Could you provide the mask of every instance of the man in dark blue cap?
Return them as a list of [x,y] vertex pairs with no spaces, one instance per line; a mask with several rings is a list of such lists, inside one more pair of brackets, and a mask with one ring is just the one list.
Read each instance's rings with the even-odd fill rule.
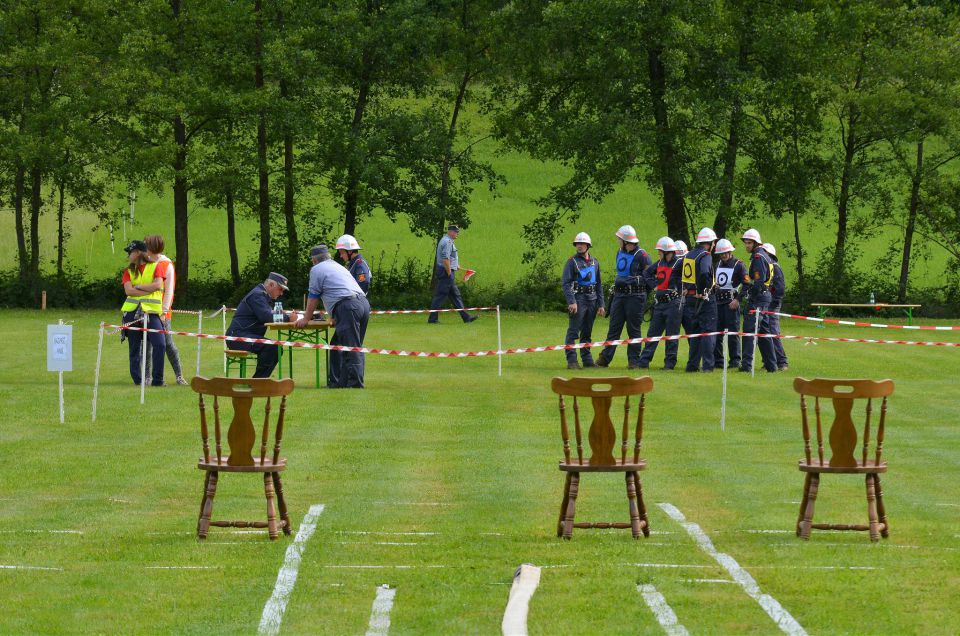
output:
[[[266,323],[274,322],[273,305],[287,289],[287,278],[279,273],[271,272],[264,281],[252,289],[239,304],[225,335],[253,338],[264,338],[266,331]],[[257,354],[258,359],[254,378],[269,378],[278,362],[278,345],[258,344],[237,341],[227,341],[229,349],[249,351]]]
[[[456,272],[459,268],[458,252],[454,243],[460,232],[459,227],[454,224],[450,224],[446,235],[441,238],[437,247],[435,267],[436,288],[430,307],[433,310],[439,309],[446,298],[450,297],[454,305],[458,309],[462,319],[466,324],[478,319],[476,315],[472,315],[465,311],[463,301],[455,280]],[[439,316],[438,312],[430,312],[428,319],[428,323],[434,324],[438,322]]]

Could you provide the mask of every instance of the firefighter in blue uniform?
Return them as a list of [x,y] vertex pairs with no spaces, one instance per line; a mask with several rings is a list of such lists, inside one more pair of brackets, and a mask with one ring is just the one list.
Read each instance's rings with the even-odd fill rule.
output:
[[[781,312],[783,299],[786,291],[784,273],[779,263],[775,247],[769,243],[764,243],[763,247],[773,262],[773,278],[770,286],[771,302],[769,309],[772,313],[769,317],[770,333],[780,335],[780,316],[772,314]],[[774,349],[778,370],[783,371],[788,370],[788,359],[784,349],[782,339],[778,338],[773,340]]]
[[[569,321],[564,344],[572,345],[579,339],[580,344],[592,342],[592,329],[597,315],[605,316],[605,306],[599,261],[589,253],[592,243],[588,234],[580,231],[572,241],[577,252],[565,264],[562,275],[562,287],[565,297],[569,314]],[[588,346],[580,349],[583,367],[595,367],[592,352]],[[565,350],[568,370],[581,368],[577,360],[576,349]]]
[[[753,333],[755,328],[759,334],[770,334],[769,316],[764,312],[768,311],[771,300],[770,287],[773,275],[773,263],[762,246],[762,241],[758,231],[751,228],[746,231],[742,237],[746,249],[751,255],[750,264],[745,284],[748,301],[744,318],[743,333]],[[776,360],[771,338],[758,338],[757,346],[760,350],[764,368],[769,372],[777,372]],[[754,336],[744,336],[740,372],[750,372],[753,363],[754,351]]]
[[361,247],[356,239],[351,235],[344,234],[337,239],[335,247],[340,259],[361,288],[364,294],[369,297],[369,289],[372,279],[372,274],[368,264],[360,254]]
[[[681,321],[680,308],[680,293],[682,260],[676,257],[677,246],[671,238],[664,236],[657,243],[656,248],[659,253],[659,260],[648,268],[645,273],[646,284],[654,293],[654,303],[646,337],[673,336],[679,334]],[[664,370],[673,370],[677,361],[679,345],[678,340],[666,340],[665,347]],[[659,341],[652,341],[645,344],[639,363],[640,368],[648,368],[658,347]]]
[[[624,225],[616,233],[619,244],[619,249],[616,259],[616,277],[609,312],[609,326],[606,340],[619,339],[626,323],[628,338],[642,338],[642,321],[646,300],[646,283],[642,275],[652,263],[648,254],[639,247],[639,241],[635,229],[629,225]],[[642,344],[630,344],[627,349],[628,369],[639,369]],[[615,355],[616,345],[611,345],[604,348],[598,357],[597,364],[602,367],[608,367]]]
[[[732,255],[735,249],[731,241],[722,238],[717,242],[714,252],[720,258],[715,267],[717,312],[717,331],[728,330],[732,335],[727,335],[728,355],[728,366],[736,368],[740,366],[741,352],[739,332],[741,324],[738,290],[748,274],[742,261]],[[716,363],[719,367],[723,360],[723,348],[722,335],[717,340],[714,354]]]
[[[685,334],[693,334],[716,331],[717,305],[713,296],[714,280],[713,266],[711,253],[717,238],[715,232],[710,228],[703,228],[696,237],[696,247],[685,254],[682,266],[682,281],[683,307],[681,321]],[[703,336],[689,340],[689,355],[686,367],[686,372],[712,372],[715,365],[714,356],[715,336]]]

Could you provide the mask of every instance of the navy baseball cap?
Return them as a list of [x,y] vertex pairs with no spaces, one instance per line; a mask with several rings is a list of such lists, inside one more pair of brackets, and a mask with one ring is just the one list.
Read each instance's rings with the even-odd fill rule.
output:
[[271,272],[268,276],[268,280],[271,280],[278,284],[283,290],[288,290],[288,279],[281,274],[275,272]]
[[148,251],[147,247],[144,241],[140,240],[132,240],[128,245],[123,248],[126,253],[130,253],[135,250],[143,251],[144,252]]
[[327,246],[323,244],[312,247],[309,254],[311,258],[317,257],[325,254],[329,256],[329,251]]
[[448,227],[448,231],[459,232],[460,230],[459,226],[455,224],[450,224]]

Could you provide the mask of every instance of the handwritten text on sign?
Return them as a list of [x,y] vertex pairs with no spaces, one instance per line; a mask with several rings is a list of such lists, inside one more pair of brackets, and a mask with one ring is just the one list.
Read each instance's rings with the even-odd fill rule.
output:
[[72,371],[72,325],[48,325],[47,350],[47,367],[48,371]]

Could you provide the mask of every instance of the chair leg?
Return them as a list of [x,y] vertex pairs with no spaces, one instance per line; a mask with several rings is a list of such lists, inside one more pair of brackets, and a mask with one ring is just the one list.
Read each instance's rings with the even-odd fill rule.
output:
[[557,537],[563,536],[564,522],[565,515],[569,498],[570,485],[571,481],[571,472],[565,472],[565,481],[563,493],[563,498],[561,503],[557,528]]
[[638,511],[635,472],[630,471],[625,473],[625,477],[631,524],[633,538],[638,539],[641,535],[639,509]]
[[634,477],[636,488],[638,508],[640,519],[642,522],[642,532],[645,537],[649,537],[650,533],[649,521],[645,504],[643,497],[642,485],[639,476],[639,472],[634,472]]
[[807,489],[806,504],[802,519],[799,524],[799,537],[806,540],[810,537],[819,482],[820,475],[817,473],[808,473],[809,483],[809,488]]
[[874,542],[879,541],[880,537],[880,526],[876,501],[875,486],[875,475],[868,473],[865,477],[868,514],[869,522],[869,530],[870,540]]
[[291,534],[291,525],[284,497],[281,478],[279,472],[274,472],[272,475],[276,493],[281,521],[285,522],[283,529],[284,534],[289,535]]
[[271,541],[276,540],[278,536],[276,515],[277,516],[274,498],[275,496],[272,476],[271,473],[264,473],[264,483],[267,506],[267,519],[269,536]]
[[578,493],[579,481],[580,475],[576,472],[571,472],[570,477],[568,500],[564,520],[563,538],[568,540],[572,538],[573,527],[575,514],[576,500]]
[[214,499],[218,481],[218,471],[207,471],[207,476],[205,482],[205,493],[200,517],[197,530],[198,538],[205,539],[207,536],[211,520]]
[[880,533],[882,538],[888,538],[889,534],[889,529],[886,515],[880,478],[879,474],[875,474],[875,484],[877,507],[879,515],[879,521],[881,525]]
[[801,536],[801,523],[803,520],[809,497],[809,493],[811,481],[810,473],[805,473],[803,491],[798,514],[795,531],[797,537]]

